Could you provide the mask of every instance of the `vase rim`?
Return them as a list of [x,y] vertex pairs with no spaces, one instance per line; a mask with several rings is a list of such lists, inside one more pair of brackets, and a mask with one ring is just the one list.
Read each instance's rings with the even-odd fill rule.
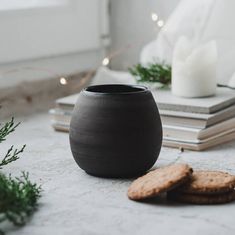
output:
[[141,85],[135,85],[117,84],[105,84],[101,85],[95,85],[89,86],[83,89],[83,93],[84,92],[87,94],[106,95],[127,95],[143,93],[144,93],[150,90],[145,86]]

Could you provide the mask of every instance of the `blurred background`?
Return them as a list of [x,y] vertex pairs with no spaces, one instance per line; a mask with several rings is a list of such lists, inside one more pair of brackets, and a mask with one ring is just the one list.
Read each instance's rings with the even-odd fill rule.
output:
[[[127,69],[138,63],[145,64],[154,61],[156,57],[162,62],[172,65],[172,56],[176,43],[182,36],[187,37],[190,47],[198,48],[205,43],[214,42],[214,49],[206,47],[207,62],[218,59],[216,78],[219,84],[227,84],[231,87],[235,87],[235,33],[230,26],[234,19],[235,3],[231,0],[226,1],[180,0],[85,0],[0,0],[0,26],[1,30],[0,45],[0,93],[1,117],[26,112],[30,107],[36,110],[51,108],[56,98],[79,92],[86,85],[92,83],[103,83],[131,81]],[[192,67],[196,71],[200,70],[206,64],[196,57]],[[100,75],[97,81],[92,78],[95,74]],[[184,54],[184,47],[179,50]]]
[[1,30],[0,45],[0,89],[1,117],[27,112],[29,107],[38,110],[51,107],[55,99],[78,91],[88,83],[100,65],[104,65],[114,70],[126,70],[135,63],[139,62],[140,52],[144,45],[156,38],[160,29],[179,1],[175,0],[150,0],[146,1],[142,0],[85,0],[0,0],[0,26]]
[[123,47],[130,45],[129,49],[112,60],[111,66],[113,69],[117,69],[121,70],[131,66],[139,61],[140,52],[144,45],[155,39],[159,31],[159,27],[155,21],[155,18],[152,19],[152,14],[156,14],[158,17],[158,21],[161,20],[165,22],[176,6],[180,1],[178,0],[157,0],[159,1],[153,0],[144,1],[142,0],[120,0],[116,1],[112,0],[110,2],[111,7],[110,24],[111,45],[110,50],[113,51],[118,50]]

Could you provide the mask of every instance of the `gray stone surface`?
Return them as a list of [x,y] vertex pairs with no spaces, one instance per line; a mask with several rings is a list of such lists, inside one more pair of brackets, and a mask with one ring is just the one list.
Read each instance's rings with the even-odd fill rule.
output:
[[[16,229],[5,224],[5,228],[9,235],[43,235],[104,234],[207,234],[235,234],[235,203],[222,205],[202,206],[168,203],[162,199],[157,199],[147,203],[140,203],[128,200],[126,192],[131,180],[119,180],[95,178],[84,173],[75,163],[70,152],[68,134],[55,132],[51,129],[49,118],[46,113],[19,119],[24,123],[1,145],[0,152],[2,156],[12,142],[17,146],[27,143],[27,148],[21,159],[5,168],[6,173],[11,172],[15,175],[19,175],[22,170],[29,171],[31,179],[42,184],[43,192],[39,210],[25,227]],[[215,169],[227,171],[235,174],[235,142],[231,142],[207,151],[201,152],[193,152],[187,151],[181,153],[176,149],[162,148],[161,154],[155,166],[164,166],[175,161],[189,163],[195,168],[202,169]]]

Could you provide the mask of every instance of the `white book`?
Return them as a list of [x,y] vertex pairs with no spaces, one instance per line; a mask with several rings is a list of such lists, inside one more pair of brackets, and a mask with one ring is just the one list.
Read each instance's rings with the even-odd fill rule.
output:
[[61,98],[57,99],[56,102],[56,107],[61,109],[72,110],[73,110],[74,107],[78,98],[78,95],[80,94],[77,93],[75,94]]
[[159,110],[161,117],[162,123],[165,125],[188,127],[200,128],[200,129],[208,127],[220,122],[226,120],[230,118],[235,117],[235,105],[233,105],[229,107],[212,114],[191,113],[178,111],[164,110]]
[[63,110],[56,108],[58,109],[50,109],[49,112],[50,116],[52,121],[68,124],[69,126],[70,122],[72,115],[72,111],[67,110]]
[[[235,104],[235,91],[228,88],[219,87],[215,96],[208,97],[202,98],[187,98],[179,97],[172,95],[170,90],[162,90],[160,89],[152,91],[154,97],[159,109],[162,110],[178,111],[186,113],[192,113],[210,114],[224,109],[234,104]],[[57,107],[69,109],[73,109],[78,97],[78,94],[73,94],[75,95],[68,96],[57,100],[56,103]]]
[[[206,149],[235,139],[235,130],[230,130],[232,131],[225,132],[204,140],[205,141],[191,142],[187,141],[189,140],[181,141],[180,141],[176,139],[167,138],[163,138],[163,146],[170,147],[178,148],[182,148],[190,150],[201,151]],[[69,124],[66,124],[62,122],[58,122],[54,121],[52,122],[52,126],[55,130],[65,132],[69,132]]]
[[179,141],[174,140],[170,140],[164,139],[163,142],[163,146],[177,148],[182,148],[190,150],[201,151],[209,148],[215,146],[225,143],[230,141],[235,140],[235,133],[234,131],[232,132],[212,138],[207,141],[199,143],[194,143]]
[[235,94],[234,90],[228,88],[224,88],[218,87],[217,91],[215,96],[206,97],[202,98],[186,98],[175,96],[172,94],[170,90],[161,90],[161,89],[153,91],[152,92],[159,109],[167,110],[178,111],[193,113],[203,113],[208,114],[216,112],[230,106],[231,105],[235,104]]
[[[202,129],[211,126],[224,120],[227,120],[235,116],[235,106],[232,106],[215,114],[195,114],[191,115],[189,112],[190,115],[185,115],[185,113],[181,112],[163,110],[159,110],[161,116],[162,124],[166,126],[176,126],[193,128]],[[62,108],[57,108],[49,110],[50,117],[55,120],[62,121],[70,122],[71,117],[72,113],[72,109],[66,108],[60,109]],[[193,115],[195,115],[195,118],[192,118]]]
[[69,124],[66,124],[62,122],[55,121],[51,121],[52,125],[52,127],[55,129],[53,130],[65,132],[69,132]]
[[[173,141],[178,141],[191,143],[198,144],[205,142],[206,142],[212,139],[235,131],[235,118],[233,118],[217,125],[213,126],[209,128],[203,129],[188,128],[173,126],[164,126],[163,124],[163,138],[164,140]],[[63,131],[69,131],[70,119],[65,120],[57,118],[58,119],[53,119],[51,120],[52,124],[53,127],[57,130],[63,129]]]
[[164,138],[172,139],[180,141],[193,142],[198,143],[204,141],[202,140],[207,140],[212,137],[220,135],[222,133],[227,133],[235,130],[235,118],[231,118],[233,119],[230,119],[212,126],[204,129],[190,128],[186,127],[178,126],[163,125],[163,134]]
[[[197,128],[187,127],[176,125],[168,125],[163,123],[163,134],[164,138],[181,141],[191,142],[198,143],[200,140],[207,139],[214,136],[227,131],[232,130],[235,128],[235,117],[232,118],[206,128]],[[61,124],[69,126],[72,114],[72,111],[57,109],[59,108],[55,109],[51,109],[49,112],[51,117],[52,122]]]
[[[164,138],[171,138],[179,140],[183,140],[187,139],[189,141],[194,141],[194,142],[198,140],[206,139],[221,132],[227,131],[227,130],[235,128],[235,117],[232,118],[206,128],[201,128],[187,127],[180,125],[169,125],[163,122],[163,134]],[[72,111],[67,110],[63,110],[56,108],[58,109],[51,109],[49,112],[52,121],[62,123],[66,125],[70,124],[71,117],[72,115]]]
[[[213,114],[209,114],[189,113],[177,111],[163,110],[159,110],[162,122],[163,125],[178,126],[185,127],[189,127],[201,129],[211,126],[215,124],[229,119],[233,117],[235,117],[235,105],[233,105],[221,111],[220,111]],[[53,119],[64,120],[68,120],[72,114],[73,107],[74,107],[71,102],[70,105],[64,106],[58,106],[57,104],[57,108],[53,109],[50,110],[49,113]]]

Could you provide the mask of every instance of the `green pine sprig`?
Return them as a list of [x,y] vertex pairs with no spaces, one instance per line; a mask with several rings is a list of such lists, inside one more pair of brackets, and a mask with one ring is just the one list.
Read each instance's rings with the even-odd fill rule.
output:
[[19,159],[19,154],[23,152],[26,146],[27,145],[23,145],[23,146],[20,150],[16,149],[13,152],[13,146],[14,148],[13,144],[7,152],[5,156],[0,163],[0,169],[2,169],[2,167],[10,163]]
[[15,131],[16,127],[17,127],[21,124],[20,123],[14,124],[14,119],[12,116],[12,119],[8,122],[6,122],[2,128],[0,130],[0,143],[6,140],[6,136]]
[[[19,154],[23,152],[26,146],[27,145],[23,145],[23,146],[20,150],[16,149],[13,150],[14,147],[13,144],[7,152],[5,156],[0,163],[0,169],[2,169],[2,167],[10,163],[19,159]],[[11,133],[15,131],[15,129],[19,126],[20,122],[16,124],[14,124],[14,118],[13,118],[8,122],[6,122],[2,128],[0,130],[0,143],[6,140],[6,136],[7,136]]]
[[[21,177],[12,178],[11,175],[7,176],[0,172],[0,223],[6,221],[12,222],[15,225],[20,226],[25,224],[33,213],[37,210],[38,204],[38,200],[41,194],[41,187],[34,183],[29,180],[29,174],[24,172],[23,171]],[[14,146],[12,145],[4,157],[0,162],[0,170],[2,167],[19,159],[19,155],[25,150],[26,145],[24,145],[19,149],[14,149]],[[21,123],[14,124],[14,117],[8,122],[6,122],[0,130],[0,143],[6,140],[6,136],[15,131],[16,127]],[[5,234],[1,229],[0,234]]]
[[40,197],[41,187],[34,183],[29,180],[29,174],[24,172],[23,172],[21,177],[17,178],[13,178],[9,175],[8,177],[3,174],[0,174],[0,222],[7,220],[18,226],[24,225],[32,214],[38,207],[38,198]]
[[129,72],[136,78],[137,82],[161,83],[162,87],[166,87],[170,85],[171,83],[171,66],[164,63],[150,63],[146,66],[144,66],[140,64],[135,65],[131,68],[129,68]]

